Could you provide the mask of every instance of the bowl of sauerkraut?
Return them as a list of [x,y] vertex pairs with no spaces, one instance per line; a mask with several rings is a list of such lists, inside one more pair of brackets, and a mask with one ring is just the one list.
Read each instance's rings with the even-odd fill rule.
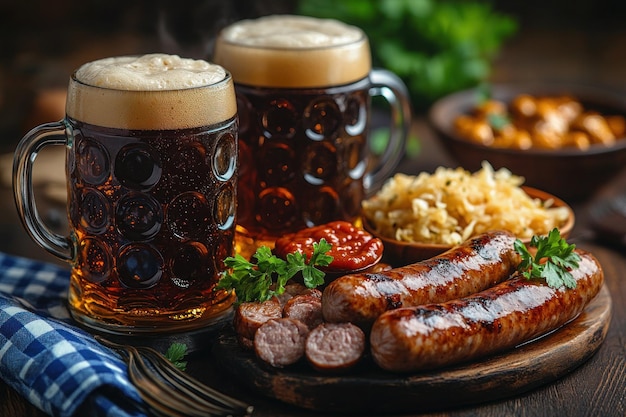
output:
[[433,173],[423,172],[417,175],[399,173],[388,179],[376,194],[362,202],[362,216],[364,228],[383,241],[385,258],[392,264],[410,263],[436,256],[474,236],[493,230],[507,230],[527,244],[533,236],[547,235],[554,228],[559,229],[561,236],[568,237],[574,225],[575,215],[570,206],[556,196],[541,190],[524,185],[524,179],[503,168],[497,170],[484,161],[480,170],[472,172],[460,167],[456,168],[439,167]]

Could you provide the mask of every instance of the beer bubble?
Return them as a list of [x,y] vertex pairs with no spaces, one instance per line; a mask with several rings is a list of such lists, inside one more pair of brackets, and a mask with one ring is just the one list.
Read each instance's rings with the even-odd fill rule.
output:
[[366,162],[362,160],[363,161],[359,161],[357,165],[352,169],[348,172],[348,176],[353,180],[357,180],[362,179],[365,175],[367,167],[367,163]]
[[160,179],[162,171],[161,161],[155,151],[149,146],[145,144],[134,144],[125,146],[121,149],[116,158],[114,172],[117,179],[124,185],[129,188],[140,191],[146,191],[153,187]]
[[295,134],[298,117],[296,110],[292,103],[284,99],[275,99],[270,101],[268,107],[262,116],[262,125],[265,131],[265,136],[269,138],[275,136],[289,138]]
[[89,281],[95,283],[99,283],[107,279],[113,266],[112,257],[107,245],[97,238],[85,238],[79,242],[78,247],[76,265],[82,272],[82,276]]
[[169,151],[168,160],[165,169],[168,174],[170,190],[189,191],[197,190],[200,184],[205,183],[209,177],[211,173],[207,164],[207,152],[203,144],[198,141],[188,142],[179,142],[177,146],[172,147]]
[[214,211],[215,219],[218,229],[227,230],[231,228],[235,220],[236,204],[235,189],[228,184],[221,188],[216,197]]
[[256,219],[258,223],[270,230],[280,230],[288,228],[297,220],[298,214],[298,208],[294,196],[288,189],[281,187],[273,187],[263,190],[258,197],[258,209],[256,215]]
[[335,177],[337,173],[337,166],[338,164],[336,152],[336,148],[329,142],[314,142],[307,147],[304,160],[302,166],[303,173],[306,181],[313,185],[320,185]]
[[304,126],[306,135],[311,139],[319,141],[325,139],[331,138],[336,136],[342,120],[341,112],[336,102],[331,97],[327,97],[311,102],[304,112]]
[[176,248],[168,257],[168,265],[171,273],[170,277],[174,285],[183,288],[188,288],[194,284],[194,282],[204,279],[207,274],[207,268],[208,250],[204,245],[198,242],[189,242]]
[[350,96],[347,101],[346,105],[346,109],[344,113],[344,120],[346,133],[349,135],[354,136],[360,135],[364,133],[368,123],[367,108],[365,105],[365,99],[357,96]]
[[85,138],[77,143],[76,159],[77,171],[83,181],[88,184],[95,185],[101,184],[107,180],[110,174],[110,159],[108,154],[104,148],[98,143],[92,140]]
[[119,231],[127,238],[134,241],[144,241],[156,236],[161,227],[163,217],[160,204],[152,197],[146,194],[134,192],[126,195],[118,201],[116,212],[116,224]]
[[261,150],[258,160],[258,171],[259,179],[263,184],[264,187],[269,187],[283,185],[292,180],[296,174],[296,166],[295,153],[294,149],[287,144],[281,141],[273,141],[264,145]]
[[231,132],[227,132],[216,140],[216,145],[213,152],[213,161],[211,165],[213,169],[214,174],[219,181],[228,181],[235,174],[237,163],[237,144],[235,136]]
[[121,284],[128,288],[141,289],[146,289],[155,286],[159,281],[163,273],[163,259],[159,252],[154,248],[150,246],[141,244],[132,244],[122,248],[118,257],[117,268],[119,279]]
[[206,236],[211,220],[211,214],[210,207],[204,195],[197,192],[185,192],[175,197],[166,207],[166,223],[173,234],[180,239],[191,239]]
[[84,188],[81,192],[78,206],[80,210],[80,224],[88,233],[95,234],[101,234],[105,232],[109,224],[109,206],[106,198],[102,193],[95,189],[91,188]]
[[215,62],[227,68],[237,82],[248,86],[274,88],[318,88],[322,86],[341,86],[366,78],[371,68],[371,53],[365,32],[356,27],[347,25],[336,20],[287,15],[264,16],[253,20],[241,20],[223,29],[215,42],[213,58]]

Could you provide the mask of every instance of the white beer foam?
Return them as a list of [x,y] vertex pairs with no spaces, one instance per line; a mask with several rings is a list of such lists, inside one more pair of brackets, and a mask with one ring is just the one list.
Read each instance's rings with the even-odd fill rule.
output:
[[182,58],[176,55],[156,54],[149,54],[141,56],[126,56],[105,58],[85,64],[76,71],[76,76],[81,82],[94,86],[125,90],[146,91],[183,89],[210,85],[225,79],[226,71],[220,66],[201,60]]
[[225,41],[244,45],[277,48],[302,49],[342,45],[358,41],[364,37],[363,33],[360,29],[332,19],[318,19],[305,16],[283,15],[273,15],[259,18],[255,20],[243,20],[225,29],[222,35]]
[[106,58],[83,65],[75,73],[70,81],[65,114],[74,119],[100,126],[123,129],[152,130],[178,129],[207,126],[231,119],[236,115],[236,102],[232,78],[223,67],[200,60],[181,58],[175,55],[151,54],[138,57],[118,57]]
[[217,40],[213,60],[230,71],[236,83],[262,87],[297,88],[327,87],[351,83],[366,77],[371,69],[371,56],[367,37],[361,29],[333,19],[321,19],[305,16],[283,15],[273,15],[251,20],[244,20],[234,23],[223,30]]

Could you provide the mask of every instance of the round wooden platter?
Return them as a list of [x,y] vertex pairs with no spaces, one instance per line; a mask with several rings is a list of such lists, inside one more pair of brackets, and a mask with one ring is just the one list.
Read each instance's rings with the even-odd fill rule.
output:
[[609,326],[611,315],[611,296],[604,285],[600,292],[591,302],[579,317],[554,332],[501,354],[470,363],[443,369],[407,375],[389,373],[379,369],[369,358],[364,358],[361,364],[347,373],[336,375],[319,373],[303,362],[283,369],[274,368],[257,358],[254,353],[241,348],[232,333],[222,334],[213,348],[216,364],[237,381],[266,396],[307,409],[330,412],[353,413],[365,412],[371,413],[425,412],[490,401],[513,396],[551,382],[567,374],[590,358],[598,349],[604,340]]

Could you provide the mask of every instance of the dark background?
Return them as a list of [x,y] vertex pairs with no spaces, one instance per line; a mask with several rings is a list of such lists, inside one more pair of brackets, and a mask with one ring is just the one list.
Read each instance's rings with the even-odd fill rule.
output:
[[[206,59],[212,49],[212,40],[221,27],[237,19],[294,10],[296,2],[287,0],[228,0],[148,1],[109,0],[3,1],[0,5],[0,152],[12,151],[19,138],[31,127],[58,114],[39,110],[42,93],[58,93],[43,95],[51,100],[59,100],[71,71],[84,62],[105,56],[159,51]],[[490,81],[509,81],[549,79],[597,84],[622,91],[626,85],[626,3],[616,0],[583,0],[527,1],[510,1],[490,2],[496,10],[513,16],[519,24],[516,34],[505,41],[494,62]]]

